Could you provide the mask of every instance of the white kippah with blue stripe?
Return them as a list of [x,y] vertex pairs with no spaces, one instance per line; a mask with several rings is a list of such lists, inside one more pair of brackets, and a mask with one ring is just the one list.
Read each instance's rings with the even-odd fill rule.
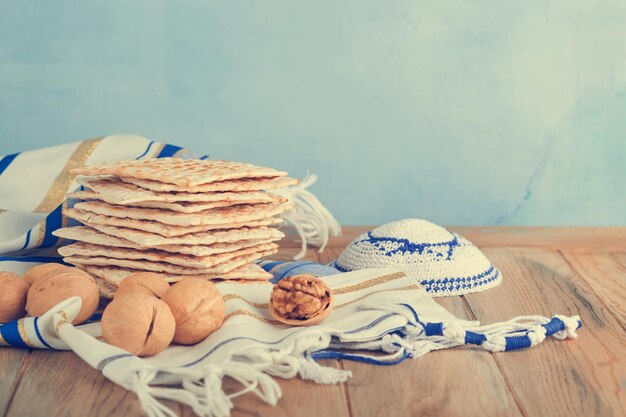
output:
[[433,296],[443,296],[460,295],[483,290],[498,285],[502,279],[501,273],[476,246],[461,236],[425,220],[415,219],[406,219],[383,225],[359,236],[351,243],[331,265],[344,272],[368,268],[377,268],[396,267],[404,269],[408,276],[422,286]]

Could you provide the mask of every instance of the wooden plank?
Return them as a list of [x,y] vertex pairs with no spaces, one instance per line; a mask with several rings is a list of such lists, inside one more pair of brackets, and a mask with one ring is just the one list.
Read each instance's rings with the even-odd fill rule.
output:
[[625,329],[626,327],[626,250],[622,251],[583,248],[577,249],[562,250],[561,253],[569,263],[571,267],[583,277],[603,302],[616,317]]
[[[495,226],[473,227],[445,226],[450,230],[460,234],[478,246],[483,247],[534,247],[557,248],[568,248],[585,247],[626,249],[626,227],[513,227]],[[343,236],[338,238],[332,238],[329,243],[329,248],[344,248],[358,235],[374,228],[376,226],[343,226]],[[281,246],[295,246],[299,244],[297,236],[291,234],[281,241]]]
[[15,391],[20,381],[23,371],[27,364],[30,354],[30,350],[6,347],[0,347],[0,415],[4,415],[12,400]]
[[[474,416],[497,415],[520,416],[519,410],[495,362],[489,353],[465,348],[446,351],[439,351],[393,366],[379,366],[349,361],[342,361],[344,369],[353,371],[353,376],[347,384],[349,402],[354,416],[442,416],[455,415]],[[439,303],[459,318],[473,319],[461,297],[437,298]],[[340,250],[328,250],[321,257],[322,263],[334,259]]]
[[521,408],[524,415],[561,416],[608,416],[626,415],[626,392],[623,385],[626,380],[626,358],[624,351],[626,336],[621,326],[584,279],[571,269],[562,256],[556,251],[543,249],[511,248],[495,248],[485,250],[488,257],[502,270],[504,278],[502,285],[487,291],[466,296],[469,305],[478,318],[486,324],[510,319],[516,316],[539,314],[549,316],[558,313],[568,315],[580,315],[584,324],[576,340],[560,341],[553,339],[531,349],[493,354]]
[[133,416],[140,416],[144,415],[135,394],[109,381],[71,352],[33,351],[29,362],[6,416],[11,417],[36,416],[83,417],[87,415],[95,417],[116,415]]

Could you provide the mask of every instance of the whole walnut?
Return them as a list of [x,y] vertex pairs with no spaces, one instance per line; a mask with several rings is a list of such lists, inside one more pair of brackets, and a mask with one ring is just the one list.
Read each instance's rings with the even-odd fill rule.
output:
[[57,304],[62,301],[74,296],[80,297],[82,301],[82,305],[78,314],[71,323],[75,325],[85,322],[97,309],[99,302],[99,293],[97,285],[94,279],[86,272],[77,268],[71,268],[69,267],[54,274],[49,274],[36,280],[30,288],[28,292],[26,310],[30,316],[37,317],[42,315]]
[[44,264],[38,265],[31,268],[24,274],[23,278],[31,285],[37,280],[46,276],[59,273],[72,268],[61,264],[55,263],[46,263]]
[[198,278],[187,278],[173,285],[166,293],[163,299],[169,306],[176,320],[176,331],[174,337],[174,342],[187,345],[197,343],[203,340],[222,325],[224,318],[224,303],[222,295],[212,283],[206,280]]
[[116,297],[104,310],[101,321],[102,334],[106,342],[139,356],[152,356],[164,350],[171,342],[174,335],[176,323],[168,305],[158,298],[144,294],[135,293]]
[[8,272],[0,272],[0,323],[4,323],[19,319],[26,315],[25,309],[29,285],[26,281],[15,274]]
[[331,291],[322,279],[309,275],[302,274],[290,277],[284,278],[274,285],[273,289],[270,295],[269,310],[273,317],[280,322],[294,326],[308,326],[320,323],[330,315],[333,307],[333,299]]
[[127,294],[140,293],[153,296],[161,299],[170,286],[164,278],[155,273],[149,272],[138,272],[126,276],[121,282],[115,293],[114,297],[122,296]]

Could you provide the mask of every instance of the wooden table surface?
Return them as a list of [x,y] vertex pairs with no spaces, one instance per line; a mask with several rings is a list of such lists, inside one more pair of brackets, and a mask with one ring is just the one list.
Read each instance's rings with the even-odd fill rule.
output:
[[[431,353],[395,366],[381,367],[347,361],[324,361],[330,365],[351,370],[354,376],[343,385],[321,386],[296,379],[280,382],[284,395],[276,407],[267,406],[251,394],[236,399],[233,415],[240,416],[518,416],[626,416],[626,228],[574,228],[467,227],[453,229],[477,244],[503,273],[504,280],[498,287],[477,294],[436,300],[459,317],[489,323],[527,314],[555,315],[580,315],[584,324],[577,340],[559,341],[551,339],[532,349],[493,354],[474,348],[460,348]],[[0,347],[0,415],[14,417],[37,416],[76,416],[143,415],[135,395],[110,382],[70,352],[33,351]],[[356,234],[369,228],[347,227],[342,238],[334,239],[323,254],[308,250],[308,258],[326,262],[334,258]],[[286,239],[276,259],[288,259],[298,250],[294,239]],[[169,403],[181,415],[192,416],[191,410]]]

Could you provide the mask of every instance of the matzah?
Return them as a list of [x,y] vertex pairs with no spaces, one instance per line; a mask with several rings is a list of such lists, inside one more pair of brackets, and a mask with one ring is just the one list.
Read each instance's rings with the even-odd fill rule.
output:
[[53,232],[55,236],[71,240],[99,245],[114,247],[136,249],[136,250],[157,249],[172,253],[176,253],[197,256],[208,256],[222,253],[226,253],[255,246],[261,244],[266,244],[278,240],[285,235],[280,232],[272,233],[264,239],[253,239],[243,240],[225,243],[214,243],[209,245],[187,244],[173,244],[165,245],[145,246],[120,237],[126,235],[127,232],[116,233],[109,235],[92,228],[84,226],[71,227],[58,229]]
[[[169,282],[177,282],[186,278],[200,278],[210,280],[220,279],[233,280],[243,280],[266,281],[272,278],[271,274],[265,271],[259,266],[255,264],[246,264],[227,273],[212,275],[208,274],[190,275],[179,275],[155,272]],[[82,265],[81,267],[101,280],[104,280],[108,286],[113,288],[110,295],[124,278],[132,273],[145,272],[144,270],[140,270],[117,267],[105,267]]]
[[181,254],[177,254],[153,249],[138,250],[134,249],[105,246],[82,242],[79,242],[58,248],[58,253],[65,257],[77,256],[92,257],[102,257],[131,260],[145,260],[157,262],[163,262],[188,268],[207,269],[234,259],[260,252],[265,252],[278,249],[278,245],[270,243],[257,245],[252,247],[241,249],[235,251],[201,257]]
[[159,209],[137,208],[110,204],[102,202],[84,201],[74,205],[74,208],[106,216],[131,219],[156,221],[164,224],[176,226],[199,226],[232,223],[246,223],[251,221],[260,220],[278,215],[290,208],[287,204],[271,204],[239,205],[230,207],[206,210],[198,213],[182,213]]
[[227,192],[232,191],[240,192],[245,191],[274,190],[297,184],[300,182],[296,179],[284,177],[267,179],[266,178],[254,179],[245,179],[217,182],[191,187],[182,187],[162,182],[135,178],[120,177],[120,180],[133,184],[145,189],[160,192],[174,192],[197,193]]
[[163,272],[178,275],[197,275],[202,274],[217,275],[229,272],[236,268],[270,255],[276,253],[276,249],[265,252],[261,252],[236,258],[219,264],[214,267],[205,269],[188,268],[163,262],[120,259],[101,257],[93,257],[73,256],[63,258],[64,262],[74,265],[109,266],[115,266],[154,272]]
[[191,233],[206,232],[211,230],[234,229],[240,228],[246,226],[250,227],[263,226],[281,223],[282,219],[274,217],[260,220],[237,223],[216,224],[197,226],[178,226],[163,224],[157,221],[122,218],[96,214],[86,211],[73,208],[63,210],[63,214],[80,222],[96,228],[96,225],[104,225],[135,229],[161,235],[167,237],[171,237],[185,235]]
[[107,162],[89,166],[79,167],[71,170],[70,174],[91,176],[112,175],[123,177],[137,178],[174,184],[181,187],[191,187],[204,184],[228,180],[247,178],[281,177],[286,176],[287,172],[240,162],[217,160],[203,160],[193,159],[185,160],[177,158],[159,158],[153,159]]
[[[176,202],[146,201],[138,201],[131,204],[123,204],[126,206],[130,206],[142,208],[153,208],[170,210],[183,213],[197,213],[216,208],[228,207],[241,204],[283,203],[288,199],[276,196],[270,197],[267,193],[262,199],[242,201],[223,201],[201,202]],[[92,191],[78,191],[73,193],[68,194],[67,197],[70,198],[85,200],[98,200],[113,204],[120,204],[103,199],[101,195]]]
[[218,192],[207,193],[163,192],[157,192],[142,188],[136,185],[130,183],[124,182],[119,179],[110,177],[112,178],[79,178],[79,183],[85,187],[99,194],[101,200],[114,204],[129,205],[138,202],[157,201],[170,203],[183,202],[230,202],[239,204],[252,201],[257,202],[275,202],[277,196],[264,191]]

